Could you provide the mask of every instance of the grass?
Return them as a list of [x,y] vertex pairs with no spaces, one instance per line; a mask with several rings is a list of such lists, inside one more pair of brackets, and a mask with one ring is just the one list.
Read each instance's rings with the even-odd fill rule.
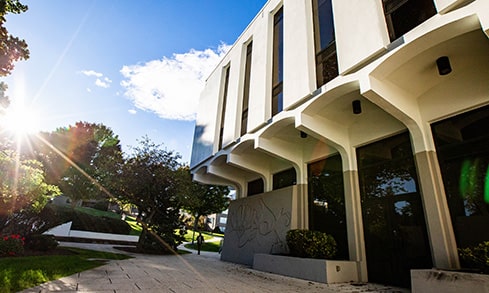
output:
[[102,217],[107,217],[117,219],[121,219],[121,215],[113,212],[107,211],[103,211],[92,208],[86,207],[75,207],[74,209],[77,211],[85,213],[93,216]]
[[[108,211],[103,211],[92,208],[84,207],[75,207],[76,211],[85,213],[93,216],[100,217],[105,217],[122,220],[121,219],[121,215],[120,214]],[[136,217],[126,216],[125,222],[128,223],[131,228],[129,235],[139,236],[140,235],[142,231],[142,227],[136,223]]]
[[[0,258],[0,292],[15,292],[36,286],[50,280],[54,280],[103,265],[105,261],[100,259],[110,260],[115,259],[117,260],[131,258],[127,255],[72,248],[65,248],[74,252],[76,254],[68,255],[30,256],[26,257],[12,257]],[[97,260],[88,260],[90,259],[99,259]]]
[[[216,237],[223,238],[223,235],[221,234],[202,232],[202,236],[204,237],[204,243],[202,244],[201,251],[218,252],[220,247],[220,240],[211,242],[207,241]],[[185,240],[183,241],[188,242],[192,242],[192,240],[193,230],[187,230],[185,236],[184,234]],[[194,244],[189,243],[184,245],[185,248],[197,250],[197,245],[195,241]],[[194,241],[197,237],[199,232],[195,232],[195,236]],[[179,231],[175,232],[179,234]]]
[[126,217],[125,221],[131,226],[132,230],[131,230],[129,235],[132,235],[137,236],[141,235],[142,230],[142,226],[138,224],[135,217],[127,216]]
[[[220,241],[215,241],[213,242],[205,242],[202,244],[201,251],[218,252],[220,247]],[[196,243],[192,244],[191,243],[189,244],[185,244],[184,246],[185,248],[197,250],[197,245]]]

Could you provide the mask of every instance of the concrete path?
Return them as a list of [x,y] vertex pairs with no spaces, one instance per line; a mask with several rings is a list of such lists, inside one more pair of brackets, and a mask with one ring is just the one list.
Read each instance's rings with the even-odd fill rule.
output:
[[[129,292],[307,292],[407,292],[399,289],[371,284],[360,286],[356,286],[348,284],[330,285],[313,282],[256,271],[241,265],[220,261],[217,253],[203,252],[200,256],[195,253],[176,256],[171,255],[163,256],[131,254],[134,258],[123,260],[110,261],[105,265],[35,287],[21,292],[110,292],[114,293]],[[61,246],[73,246],[91,249],[122,253],[111,245],[79,243],[62,243]]]

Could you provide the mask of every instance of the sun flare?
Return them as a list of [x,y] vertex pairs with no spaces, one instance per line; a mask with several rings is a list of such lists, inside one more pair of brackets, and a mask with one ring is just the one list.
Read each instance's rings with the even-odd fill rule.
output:
[[26,107],[19,106],[15,105],[12,105],[6,110],[5,115],[1,118],[2,124],[2,128],[16,136],[23,136],[34,133],[39,131],[39,116],[37,112],[33,109]]

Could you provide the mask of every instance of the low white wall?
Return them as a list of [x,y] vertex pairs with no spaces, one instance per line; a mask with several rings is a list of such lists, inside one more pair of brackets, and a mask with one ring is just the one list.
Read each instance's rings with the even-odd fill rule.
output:
[[118,234],[100,233],[87,231],[71,230],[72,222],[68,222],[53,228],[43,233],[60,237],[68,237],[89,239],[104,240],[122,241],[129,242],[139,242],[139,236],[127,235]]
[[263,254],[255,254],[253,264],[253,269],[292,277],[319,282],[324,283],[336,283],[357,282],[358,280],[357,265],[355,261],[345,261],[318,259],[303,258]]
[[438,292],[451,293],[467,292],[474,293],[485,293],[489,292],[489,275],[448,271],[438,270],[433,269],[431,270],[411,270],[411,284],[413,293],[440,293]]

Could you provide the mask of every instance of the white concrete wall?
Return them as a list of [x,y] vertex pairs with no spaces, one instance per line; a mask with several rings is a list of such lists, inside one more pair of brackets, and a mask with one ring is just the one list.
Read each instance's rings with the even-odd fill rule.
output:
[[345,74],[372,58],[379,53],[385,50],[385,48],[390,42],[385,19],[381,0],[366,1],[362,0],[333,0],[333,10],[339,70],[339,74]]

